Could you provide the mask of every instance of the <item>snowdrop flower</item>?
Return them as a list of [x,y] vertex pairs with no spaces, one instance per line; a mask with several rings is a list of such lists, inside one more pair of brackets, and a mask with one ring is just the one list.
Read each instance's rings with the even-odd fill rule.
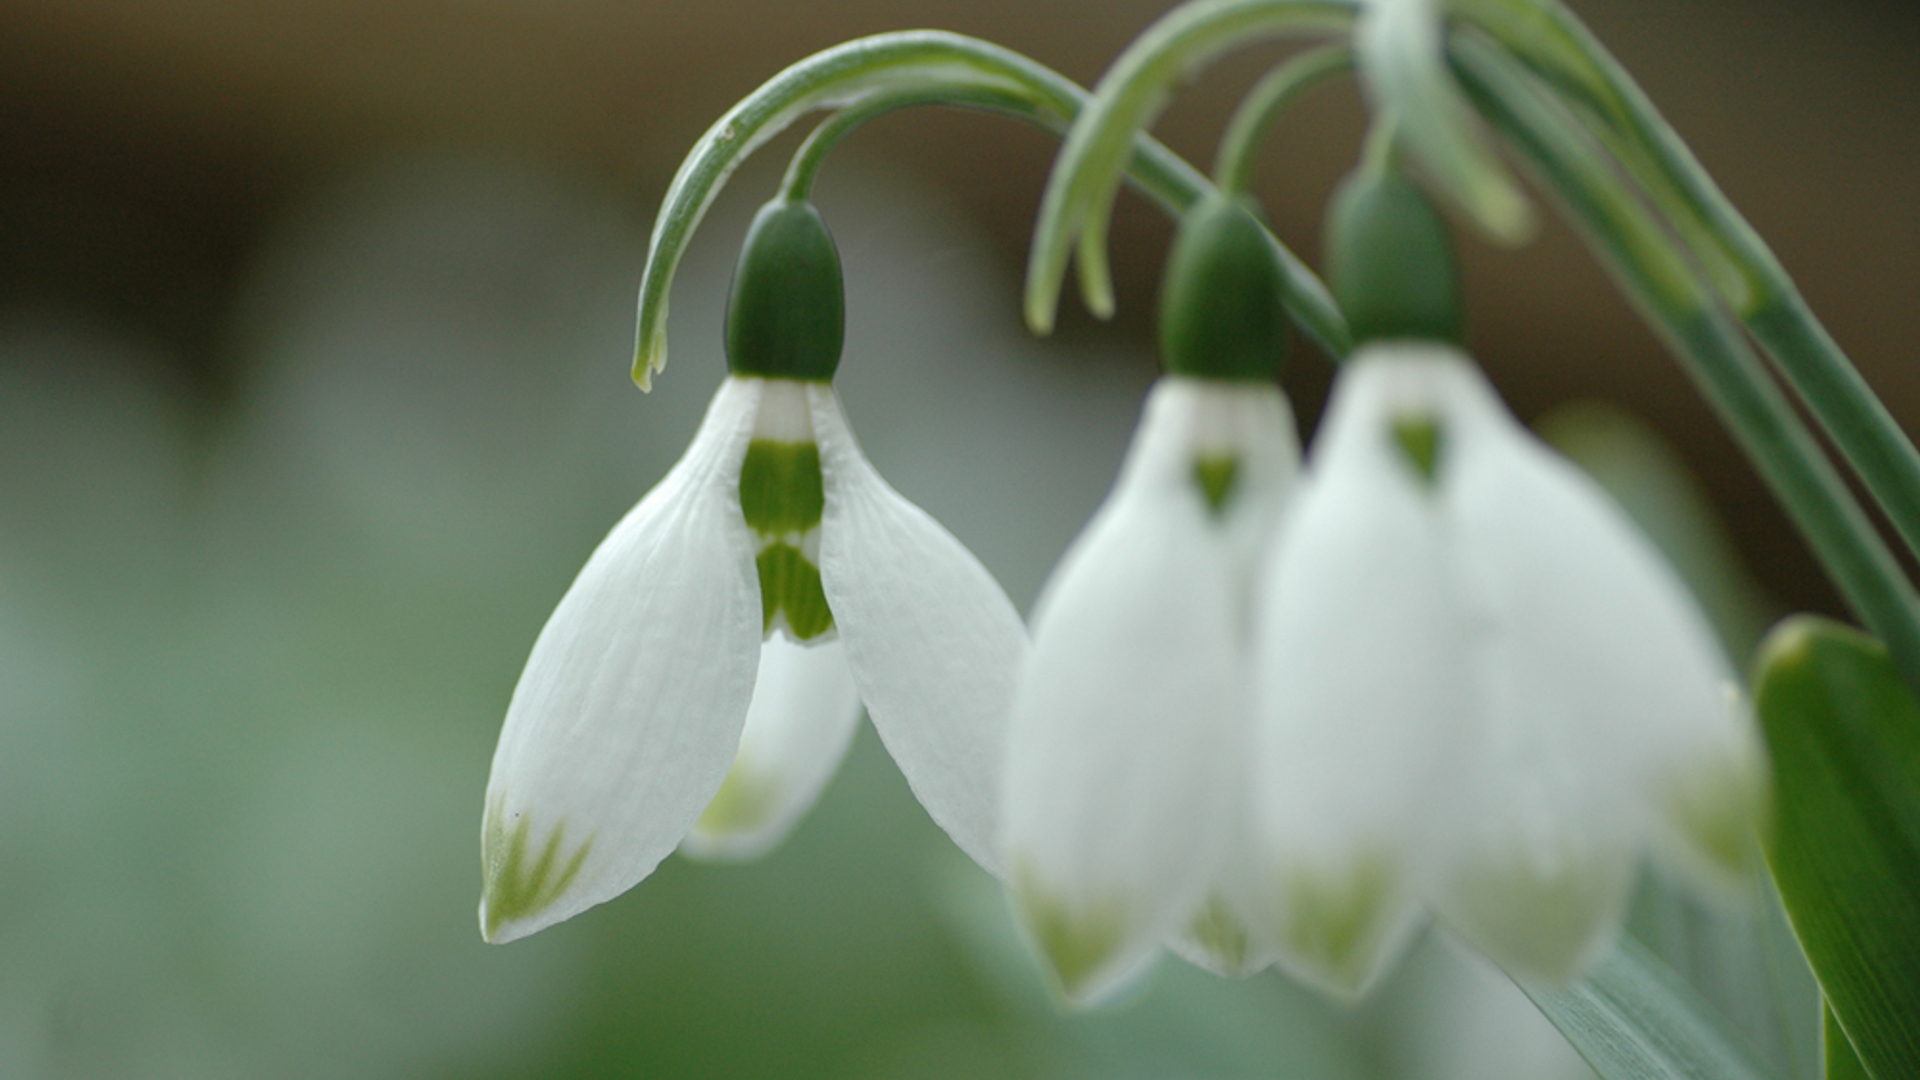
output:
[[1111,994],[1167,942],[1217,970],[1259,965],[1250,955],[1244,919],[1218,888],[1240,846],[1247,714],[1244,686],[1252,573],[1298,465],[1298,439],[1286,400],[1272,380],[1284,334],[1270,253],[1254,219],[1235,202],[1201,207],[1184,225],[1172,259],[1161,330],[1169,374],[1155,385],[1113,491],[1064,556],[1035,606],[1033,651],[1018,683],[1009,738],[1003,836],[1018,914],[1068,996],[1086,1002]]
[[482,936],[497,943],[525,936],[624,892],[682,843],[692,853],[746,857],[776,843],[816,796],[849,744],[862,702],[922,805],[965,851],[991,871],[1006,713],[1027,640],[1017,613],[992,577],[955,538],[881,480],[854,441],[829,380],[839,357],[842,313],[838,261],[824,227],[808,204],[775,202],[755,220],[735,282],[727,339],[731,369],[686,454],[595,551],[539,636],[509,706],[489,779],[483,828]]
[[1290,969],[1346,993],[1365,987],[1430,907],[1448,927],[1514,974],[1564,981],[1595,956],[1620,924],[1642,848],[1651,847],[1697,877],[1738,887],[1750,868],[1752,825],[1765,794],[1764,762],[1716,639],[1684,588],[1648,542],[1592,482],[1518,425],[1471,362],[1449,345],[1401,340],[1365,345],[1343,368],[1297,499],[1279,529],[1263,584],[1256,639],[1255,815],[1264,903]]

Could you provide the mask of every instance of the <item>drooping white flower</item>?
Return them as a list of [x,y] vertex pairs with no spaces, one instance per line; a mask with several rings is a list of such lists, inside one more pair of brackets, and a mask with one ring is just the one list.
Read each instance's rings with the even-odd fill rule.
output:
[[1445,345],[1392,342],[1364,347],[1344,368],[1297,499],[1279,530],[1263,583],[1257,635],[1254,825],[1260,835],[1262,897],[1289,968],[1324,985],[1354,993],[1373,979],[1429,907],[1452,929],[1515,974],[1564,980],[1594,956],[1619,925],[1642,849],[1650,846],[1695,873],[1737,879],[1764,784],[1764,767],[1751,726],[1728,698],[1729,666],[1701,613],[1650,544],[1590,480],[1546,449],[1513,419],[1469,360]]
[[747,856],[776,843],[824,785],[850,740],[861,701],[921,803],[965,852],[997,873],[994,841],[1006,713],[1027,639],[1017,613],[993,578],[949,533],[887,485],[860,453],[829,383],[729,376],[685,455],[598,547],[539,635],[509,707],[489,778],[483,833],[482,934],[490,941],[514,940],[611,898],[637,883],[684,840],[691,852]]
[[1214,890],[1240,830],[1247,717],[1244,686],[1251,575],[1298,465],[1298,443],[1287,402],[1274,384],[1167,376],[1155,385],[1114,490],[1062,559],[1035,608],[1035,646],[1019,680],[1009,738],[1002,838],[1016,907],[1070,997],[1090,1001],[1118,987],[1168,939],[1184,939],[1195,922],[1211,912],[1218,934],[1192,947],[1225,947],[1241,921]]

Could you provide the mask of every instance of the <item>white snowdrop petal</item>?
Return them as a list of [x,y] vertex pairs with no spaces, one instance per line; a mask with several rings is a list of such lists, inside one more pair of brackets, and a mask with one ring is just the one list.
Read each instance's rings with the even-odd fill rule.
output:
[[1434,494],[1395,439],[1403,389],[1386,373],[1356,361],[1343,372],[1301,490],[1282,521],[1262,585],[1256,632],[1253,825],[1260,854],[1258,903],[1282,949],[1281,963],[1303,978],[1340,993],[1359,993],[1377,976],[1419,923],[1418,894],[1450,828],[1439,795],[1455,770],[1453,737],[1469,716],[1471,702]]
[[1477,773],[1462,778],[1464,842],[1437,903],[1457,929],[1509,969],[1549,978],[1568,978],[1601,948],[1622,917],[1655,791],[1679,770],[1712,765],[1729,745],[1726,660],[1689,594],[1648,542],[1589,478],[1545,448],[1513,420],[1472,365],[1457,357],[1435,362],[1454,384],[1442,453],[1448,455],[1447,493],[1456,526],[1455,573],[1470,601],[1467,614],[1478,682]]
[[483,936],[498,943],[522,937],[617,895],[644,878],[674,848],[719,787],[734,756],[751,694],[759,647],[761,615],[751,540],[739,509],[739,474],[759,394],[758,382],[728,379],[717,394],[695,439],[679,463],[610,533],[585,566],[538,637],[512,699],[493,761],[483,828],[484,893],[479,914]]
[[1058,568],[1036,621],[1034,650],[1015,700],[1008,753],[1005,846],[1017,906],[1071,997],[1094,1000],[1195,913],[1225,851],[1243,707],[1230,582],[1197,496],[1180,505],[1123,495],[1098,515]]
[[1019,615],[994,578],[948,531],[886,484],[859,450],[830,385],[810,384],[809,392],[826,496],[819,553],[822,582],[858,690],[878,732],[921,804],[963,851],[996,876],[1002,870],[993,845],[1008,713],[1018,669],[1029,646]]
[[1228,836],[1225,855],[1197,910],[1163,944],[1182,959],[1217,976],[1243,979],[1272,965],[1281,957],[1278,941],[1265,920],[1258,917],[1259,879],[1256,872],[1259,860],[1250,822],[1250,794],[1244,781],[1247,771],[1243,757],[1237,772],[1241,774],[1240,799],[1229,815]]
[[1297,441],[1284,399],[1273,386],[1169,377],[1156,382],[1114,492],[1064,556],[1036,606],[1034,651],[1020,682],[1009,741],[1004,838],[1016,905],[1069,997],[1095,1001],[1119,989],[1166,940],[1215,967],[1258,965],[1249,934],[1221,891],[1228,849],[1245,850],[1238,816],[1244,797],[1246,597],[1255,552],[1266,538],[1297,467]]
[[762,644],[758,672],[738,751],[724,782],[679,848],[690,857],[719,860],[742,860],[759,857],[783,840],[818,797],[843,758],[859,724],[860,702],[839,640],[800,645],[783,633],[775,633]]

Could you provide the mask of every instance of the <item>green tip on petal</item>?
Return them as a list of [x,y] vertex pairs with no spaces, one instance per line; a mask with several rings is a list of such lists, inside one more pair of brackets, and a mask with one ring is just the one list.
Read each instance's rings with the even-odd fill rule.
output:
[[1395,420],[1392,427],[1393,437],[1404,461],[1409,464],[1423,485],[1431,487],[1436,483],[1442,439],[1441,427],[1435,418],[1423,416],[1409,416]]
[[718,791],[695,823],[695,832],[711,837],[750,832],[763,826],[771,817],[777,805],[778,785],[759,772],[742,756],[736,759]]
[[1109,963],[1124,941],[1128,924],[1124,905],[1113,900],[1084,906],[1068,904],[1040,885],[1029,867],[1023,865],[1016,873],[1012,892],[1021,919],[1044,955],[1063,995],[1070,1000],[1083,1000],[1093,988],[1094,977]]
[[1210,512],[1216,518],[1223,517],[1238,479],[1240,461],[1235,455],[1209,455],[1197,457],[1193,464],[1194,479],[1206,501]]
[[1215,964],[1214,970],[1221,974],[1238,977],[1251,973],[1249,961],[1253,954],[1253,944],[1250,931],[1225,900],[1219,894],[1212,894],[1189,925],[1188,931],[1193,940]]
[[1381,950],[1386,946],[1396,903],[1402,891],[1401,876],[1392,860],[1378,856],[1361,856],[1340,870],[1295,868],[1286,875],[1286,914],[1280,937],[1288,955],[1335,991],[1356,996],[1377,969]]
[[490,805],[483,829],[483,895],[480,908],[483,937],[490,942],[498,939],[501,926],[533,917],[556,902],[574,881],[592,846],[591,836],[560,864],[565,832],[565,821],[556,822],[538,853],[529,864],[528,845],[531,819],[523,813],[509,832],[506,821],[504,793]]
[[1668,785],[1660,802],[1686,849],[1686,858],[1722,892],[1736,896],[1748,892],[1763,860],[1762,833],[1770,820],[1771,788],[1762,770],[1743,760],[1724,760],[1691,772]]
[[1557,985],[1571,981],[1596,956],[1619,922],[1626,896],[1628,862],[1593,858],[1569,849],[1547,858],[1516,850],[1461,867],[1451,890],[1457,901],[1447,913],[1451,926],[1513,976],[1545,980]]

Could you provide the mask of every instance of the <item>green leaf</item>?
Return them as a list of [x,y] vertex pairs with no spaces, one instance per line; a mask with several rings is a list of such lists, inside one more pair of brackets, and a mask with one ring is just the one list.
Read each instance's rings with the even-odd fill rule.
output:
[[1825,1062],[1824,1075],[1827,1080],[1870,1080],[1869,1075],[1840,1026],[1830,1007],[1822,1009],[1824,1021]]
[[1776,777],[1776,820],[1768,858],[1792,923],[1829,1002],[1830,1009],[1873,1080],[1920,1078],[1920,704],[1902,682],[1881,645],[1855,630],[1805,615],[1788,620],[1770,635],[1762,650],[1754,700],[1771,749]]
[[1683,980],[1631,939],[1623,939],[1620,947],[1585,976],[1564,987],[1519,984],[1603,1080],[1768,1080],[1772,1076],[1757,1064],[1719,1018]]

